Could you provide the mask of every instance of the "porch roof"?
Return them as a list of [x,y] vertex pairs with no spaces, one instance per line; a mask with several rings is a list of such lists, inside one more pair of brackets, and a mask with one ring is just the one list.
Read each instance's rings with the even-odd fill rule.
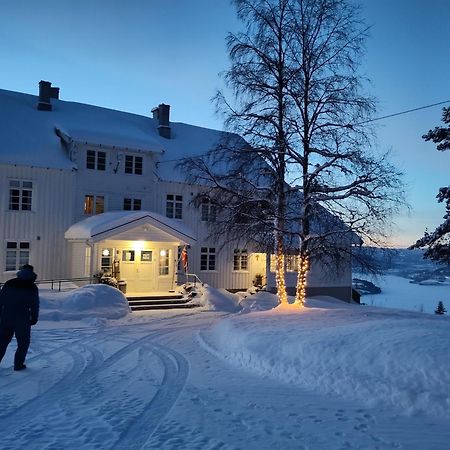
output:
[[106,239],[114,239],[114,237],[138,227],[152,227],[186,244],[192,245],[196,242],[196,238],[193,232],[181,222],[163,216],[157,213],[146,211],[115,211],[95,215],[87,218],[70,226],[65,233],[65,239],[70,240],[83,241],[88,240],[93,242],[97,242]]

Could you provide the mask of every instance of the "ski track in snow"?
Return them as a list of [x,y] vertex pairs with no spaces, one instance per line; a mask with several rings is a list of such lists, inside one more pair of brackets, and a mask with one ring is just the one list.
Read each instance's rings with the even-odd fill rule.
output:
[[[20,373],[21,377],[1,383],[0,406],[0,422],[2,430],[8,430],[7,436],[2,433],[2,449],[36,448],[67,449],[140,448],[172,407],[183,387],[189,371],[187,361],[177,352],[152,343],[156,335],[160,336],[173,330],[159,330],[145,333],[140,339],[130,342],[113,330],[97,337],[89,336],[67,342],[62,346],[28,358],[29,365],[39,360],[43,371],[52,365],[61,366],[61,358],[71,359],[59,374],[59,379],[54,379],[42,386],[43,380],[39,377],[34,397],[23,399],[18,407],[17,400],[23,385],[32,382],[36,375],[33,369]],[[102,341],[111,345],[111,339],[115,343],[128,342],[105,359],[98,348]],[[37,332],[33,339],[36,343],[35,348],[44,348]],[[154,365],[161,367],[161,374],[153,373]],[[54,342],[47,331],[44,341]],[[136,384],[142,385],[142,389],[136,389]],[[134,361],[123,363],[127,358]],[[97,346],[89,345],[96,341]]]

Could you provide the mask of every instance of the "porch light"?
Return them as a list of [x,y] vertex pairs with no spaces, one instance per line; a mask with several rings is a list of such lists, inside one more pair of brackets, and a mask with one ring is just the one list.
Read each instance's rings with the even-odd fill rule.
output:
[[134,241],[133,245],[133,249],[137,251],[138,251],[144,248],[145,244],[145,242],[143,241]]
[[110,250],[108,249],[103,249],[102,254],[102,256],[106,257],[110,256]]
[[167,253],[166,254],[166,250],[162,249],[164,250],[160,250],[160,255],[161,257],[165,257]]

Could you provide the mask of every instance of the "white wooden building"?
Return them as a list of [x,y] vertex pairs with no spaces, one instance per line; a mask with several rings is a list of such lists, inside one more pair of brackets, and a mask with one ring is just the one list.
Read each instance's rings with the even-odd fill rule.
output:
[[[19,266],[27,262],[34,265],[40,279],[55,279],[81,277],[111,271],[127,283],[128,292],[165,292],[186,281],[180,262],[181,251],[187,245],[188,271],[197,275],[200,280],[213,286],[233,290],[245,289],[251,286],[259,274],[271,289],[276,285],[269,255],[247,248],[221,247],[218,242],[209,241],[208,221],[213,219],[207,203],[196,209],[191,201],[199,191],[198,186],[188,184],[176,166],[180,158],[205,153],[216,145],[222,137],[222,132],[170,121],[168,105],[161,104],[147,117],[59,99],[59,89],[41,80],[38,96],[0,90],[0,206],[2,212],[0,224],[0,283],[13,277]],[[330,294],[347,300],[351,299],[351,266],[349,261],[347,267],[332,275],[313,265],[308,283],[311,294]],[[288,268],[288,286],[295,286],[296,273]]]

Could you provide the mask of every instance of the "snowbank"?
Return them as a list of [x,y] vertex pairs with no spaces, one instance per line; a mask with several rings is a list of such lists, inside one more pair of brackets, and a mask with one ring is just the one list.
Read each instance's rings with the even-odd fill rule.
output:
[[128,301],[121,291],[103,284],[97,284],[86,286],[66,292],[57,292],[49,290],[40,289],[40,320],[78,320],[88,318],[96,318],[115,319],[120,318],[126,315],[130,312]]
[[270,310],[278,306],[278,300],[276,295],[268,292],[252,290],[244,291],[233,294],[224,289],[216,289],[206,285],[196,291],[198,297],[194,297],[194,301],[198,301],[199,304],[208,310],[235,313],[247,313],[257,311],[265,311]]
[[213,288],[207,285],[205,285],[196,291],[198,296],[194,301],[196,301],[207,310],[228,312],[232,313],[240,311],[241,308],[238,303],[238,298],[236,295],[232,294],[224,289],[219,289]]
[[416,313],[381,309],[347,304],[330,299],[309,300],[306,308],[299,310],[290,306],[279,307],[271,311],[234,316],[221,321],[210,331],[200,336],[202,342],[210,351],[236,365],[283,382],[294,384],[313,391],[336,395],[361,401],[371,406],[382,404],[393,406],[406,413],[424,412],[450,419],[450,360],[448,356],[448,343],[450,339],[450,317],[425,315]]

